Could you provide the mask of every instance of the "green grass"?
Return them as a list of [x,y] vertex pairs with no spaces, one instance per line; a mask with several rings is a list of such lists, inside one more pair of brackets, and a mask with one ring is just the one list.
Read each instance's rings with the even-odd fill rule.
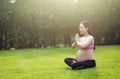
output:
[[115,45],[117,46],[97,46],[94,55],[95,53],[95,58],[97,63],[97,67],[96,68],[92,68],[79,70],[71,70],[67,69],[67,65],[63,61],[65,57],[75,57],[75,56],[77,49],[65,48],[56,48],[38,49],[24,49],[12,51],[0,51],[0,79],[119,79],[120,77],[120,45]]

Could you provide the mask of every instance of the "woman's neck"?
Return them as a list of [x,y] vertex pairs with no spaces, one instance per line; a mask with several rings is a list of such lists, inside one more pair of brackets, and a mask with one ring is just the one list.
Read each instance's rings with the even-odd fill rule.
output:
[[89,33],[87,31],[84,35],[84,37],[90,36],[89,35]]

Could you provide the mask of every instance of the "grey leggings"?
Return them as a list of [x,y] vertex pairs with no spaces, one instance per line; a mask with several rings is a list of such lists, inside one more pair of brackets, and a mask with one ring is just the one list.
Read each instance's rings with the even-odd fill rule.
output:
[[[96,67],[96,64],[95,60],[91,60],[79,61],[79,62],[75,60],[77,59],[69,58],[65,58],[64,62],[73,69],[82,69],[87,68]],[[73,63],[73,60],[77,62],[75,63]]]

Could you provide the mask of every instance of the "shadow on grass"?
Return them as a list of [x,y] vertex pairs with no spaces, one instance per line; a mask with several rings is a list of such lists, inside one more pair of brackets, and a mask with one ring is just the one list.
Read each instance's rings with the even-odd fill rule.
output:
[[69,72],[70,74],[70,78],[73,79],[99,79],[100,75],[99,77],[99,73],[96,66],[95,68],[91,68],[81,69],[74,70],[66,68],[65,70]]

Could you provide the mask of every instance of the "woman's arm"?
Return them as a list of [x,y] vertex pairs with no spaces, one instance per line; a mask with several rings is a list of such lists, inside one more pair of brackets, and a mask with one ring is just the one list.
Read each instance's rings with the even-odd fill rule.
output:
[[75,42],[70,46],[73,48],[77,48],[78,46],[76,42]]
[[90,45],[93,40],[93,37],[90,37],[85,40],[87,41],[81,42],[78,40],[78,37],[74,38],[76,39],[76,45],[77,43],[78,47],[83,48],[88,47],[86,46]]

